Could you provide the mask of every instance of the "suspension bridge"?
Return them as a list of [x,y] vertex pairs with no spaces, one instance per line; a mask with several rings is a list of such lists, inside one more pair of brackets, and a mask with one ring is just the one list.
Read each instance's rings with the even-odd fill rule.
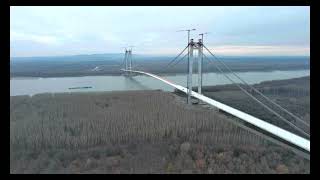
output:
[[[292,113],[269,98],[247,82],[230,69],[230,67],[213,54],[203,43],[203,35],[207,33],[198,34],[202,37],[196,42],[190,38],[189,32],[196,29],[183,31],[188,31],[188,45],[174,58],[166,65],[163,67],[164,69],[179,63],[186,57],[188,57],[188,62],[187,83],[186,87],[178,84],[152,73],[137,69],[137,66],[133,68],[132,65],[132,48],[129,49],[125,48],[125,55],[121,71],[123,71],[125,76],[131,76],[134,74],[146,75],[167,84],[184,93],[187,95],[187,103],[191,105],[192,103],[191,98],[195,98],[197,100],[215,107],[238,118],[244,122],[254,126],[257,130],[241,125],[240,126],[263,136],[267,139],[272,141],[284,147],[288,148],[294,152],[310,160],[310,135],[301,128],[296,125],[254,96],[250,92],[254,92],[286,114],[296,121],[309,128],[310,125],[297,116]],[[203,61],[205,59],[210,63],[214,64],[216,69],[248,96],[270,112],[275,115],[281,120],[299,132],[300,135],[289,131],[256,117],[220,102],[205,96],[202,93],[202,75]],[[198,75],[197,92],[192,90],[192,81],[193,67],[194,63],[197,63]],[[214,61],[219,62],[229,73],[227,75]],[[240,80],[242,84],[236,83],[233,79],[229,77],[230,74]],[[187,49],[187,54],[185,55],[179,60],[178,59]],[[264,131],[270,135],[265,135],[258,131]],[[204,51],[208,52],[211,58],[205,55]],[[243,86],[244,85],[250,89],[250,91],[246,90]],[[196,51],[198,56],[194,55]]]

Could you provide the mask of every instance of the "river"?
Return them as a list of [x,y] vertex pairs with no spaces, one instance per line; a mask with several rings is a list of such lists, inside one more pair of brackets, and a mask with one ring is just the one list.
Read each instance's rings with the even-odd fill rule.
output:
[[[143,75],[140,75],[131,77],[119,76],[95,76],[73,77],[42,78],[22,78],[24,77],[11,78],[10,83],[10,96],[25,95],[31,95],[42,93],[74,92],[106,91],[144,90],[161,89],[165,91],[173,91],[172,87],[158,80]],[[259,72],[240,72],[236,74],[242,78],[250,84],[259,83],[263,81],[288,79],[306,76],[310,76],[310,70],[293,70],[291,71],[281,71]],[[217,73],[205,73],[203,76],[203,85],[215,85],[230,84],[231,82],[221,74]],[[177,75],[163,75],[164,78],[183,86],[186,86],[187,76],[182,74]],[[197,75],[193,74],[193,86],[197,86]],[[68,89],[76,87],[91,87],[93,88],[77,89]],[[240,81],[232,77],[236,82]],[[228,74],[231,78],[231,74]]]

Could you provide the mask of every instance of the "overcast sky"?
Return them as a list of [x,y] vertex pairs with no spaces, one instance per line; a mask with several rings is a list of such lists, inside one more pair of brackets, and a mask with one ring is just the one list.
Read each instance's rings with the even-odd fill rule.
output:
[[246,7],[242,6],[236,7],[229,6],[225,7],[149,7],[145,6],[141,7],[27,7],[10,7],[10,57],[23,56],[47,56],[104,53],[122,53],[124,46],[134,45],[134,53],[163,55],[179,53],[187,44],[187,32],[175,32],[181,29],[195,28],[198,30],[191,33],[191,37],[195,39],[199,38],[198,34],[204,32],[210,32],[205,38],[205,45],[219,55],[310,55],[310,7]]

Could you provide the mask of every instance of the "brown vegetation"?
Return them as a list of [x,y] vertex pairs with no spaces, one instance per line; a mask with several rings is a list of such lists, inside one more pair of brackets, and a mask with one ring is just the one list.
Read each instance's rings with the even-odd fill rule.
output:
[[[128,92],[54,94],[56,95],[42,94],[31,97],[23,96],[10,97],[10,173],[281,173],[285,172],[292,173],[309,173],[309,162],[280,147],[270,144],[259,137],[236,126],[226,120],[227,117],[215,111],[199,107],[187,106],[179,101],[179,97],[171,93],[159,91],[132,91]],[[278,164],[286,165],[288,171],[284,168]]]
[[[307,77],[296,78],[285,80],[281,80],[267,81],[254,85],[258,90],[278,104],[280,105],[305,121],[305,122],[310,123],[310,76],[305,76]],[[281,127],[292,132],[304,136],[302,134],[291,126],[284,122],[279,118],[251,98],[240,90],[236,85],[220,85],[218,86],[209,86],[203,87],[204,95],[209,97],[240,110],[271,123]],[[279,108],[265,100],[259,95],[253,91],[248,88],[246,89],[254,96],[261,101],[266,104],[282,116],[297,126],[301,128],[305,131],[309,133],[311,129],[282,111],[279,110]],[[247,86],[242,85],[243,88]],[[193,89],[197,92],[196,88]]]

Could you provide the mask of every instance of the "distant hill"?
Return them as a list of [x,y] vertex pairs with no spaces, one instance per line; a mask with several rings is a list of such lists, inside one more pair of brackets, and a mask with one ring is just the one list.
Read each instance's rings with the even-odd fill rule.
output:
[[[11,76],[53,77],[70,76],[106,75],[117,75],[121,74],[120,68],[123,68],[124,58],[124,54],[120,53],[107,53],[103,54],[88,54],[68,56],[35,57],[12,57],[10,63],[10,72]],[[220,59],[228,64],[233,71],[261,71],[286,70],[309,69],[310,65],[309,57],[262,57],[226,56],[221,56]],[[169,68],[163,68],[176,56],[159,56],[153,55],[133,54],[132,61],[133,59],[133,67],[155,73],[185,73],[187,68],[187,57],[182,61],[177,60],[178,63],[174,66]],[[203,72],[216,72],[216,69],[213,64],[209,64],[207,60],[203,60],[204,64]]]
[[12,57],[11,60],[16,61],[67,61],[65,60],[71,61],[75,61],[73,60],[80,61],[101,60],[113,60],[121,58],[123,58],[124,55],[120,53],[112,53],[110,54],[87,54],[79,55],[61,56],[47,56],[29,57]]
[[[24,57],[11,57],[10,60],[15,61],[71,61],[101,61],[99,60],[108,61],[122,61],[124,58],[124,53],[105,53],[101,54],[81,54],[77,55],[59,56],[46,56]],[[304,61],[309,62],[311,57],[307,56],[216,56],[220,59],[226,61],[276,61],[280,62],[291,61]],[[149,61],[156,60],[165,60],[169,61],[175,57],[175,55],[154,55],[136,54],[131,55],[133,56],[134,60],[151,60]],[[206,56],[209,57],[211,56]]]
[[[11,57],[10,60],[13,61],[101,61],[99,60],[108,61],[123,61],[124,57],[124,53],[105,53],[103,54],[82,54],[78,55],[58,56],[45,56],[25,57]],[[156,60],[161,59],[161,60],[173,58],[173,56],[162,56],[150,55],[134,54],[132,55],[135,60],[140,60],[145,59]]]

